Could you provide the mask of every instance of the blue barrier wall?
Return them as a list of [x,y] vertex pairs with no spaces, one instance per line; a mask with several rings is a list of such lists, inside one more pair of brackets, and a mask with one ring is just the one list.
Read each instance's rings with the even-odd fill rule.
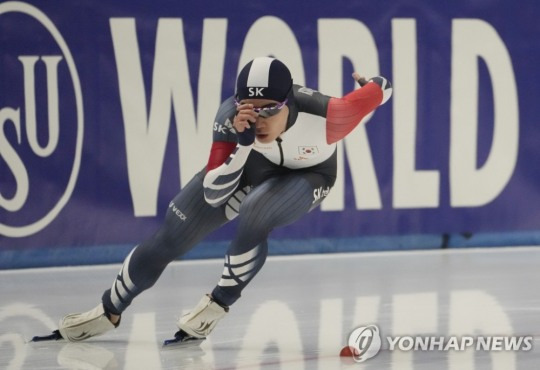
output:
[[[518,5],[511,0],[437,2],[414,0],[348,2],[238,3],[205,0],[187,4],[177,1],[55,1],[0,2],[0,268],[121,261],[125,251],[157,229],[171,198],[206,163],[212,135],[214,114],[220,102],[233,93],[237,70],[256,55],[275,55],[290,67],[295,81],[337,97],[355,88],[350,73],[355,70],[367,76],[382,74],[394,83],[394,97],[339,146],[339,179],[321,208],[294,225],[272,232],[271,253],[290,253],[537,244],[540,230],[539,107],[540,24],[537,20],[540,3],[528,2]],[[192,258],[220,257],[234,230],[234,222],[210,236],[201,247],[187,255]]]

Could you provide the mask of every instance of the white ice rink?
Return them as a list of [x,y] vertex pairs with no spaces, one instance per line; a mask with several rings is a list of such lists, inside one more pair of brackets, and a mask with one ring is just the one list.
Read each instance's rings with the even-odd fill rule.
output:
[[[161,342],[174,335],[176,317],[196,304],[203,294],[211,291],[221,274],[222,260],[175,262],[168,267],[156,285],[137,298],[122,318],[122,325],[113,332],[81,343],[52,342],[26,343],[33,335],[49,334],[63,314],[91,309],[100,301],[101,293],[110,286],[120,265],[0,271],[0,369],[333,369],[450,369],[454,370],[493,369],[540,369],[540,247],[514,248],[335,254],[269,258],[265,266],[201,348],[181,349],[161,349]],[[388,337],[442,337],[449,341],[452,335],[493,340],[495,350],[491,351],[469,347],[465,350],[389,350]],[[371,324],[378,325],[382,339],[382,349],[376,356],[362,363],[341,360],[339,353],[353,329]],[[502,350],[497,345],[513,336],[518,340],[531,337],[532,350]]]

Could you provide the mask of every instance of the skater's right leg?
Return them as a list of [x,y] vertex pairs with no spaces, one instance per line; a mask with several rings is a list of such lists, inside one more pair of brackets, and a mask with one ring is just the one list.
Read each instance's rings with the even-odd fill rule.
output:
[[223,207],[215,208],[210,206],[204,199],[202,180],[204,173],[198,173],[170,203],[163,226],[150,238],[133,249],[126,259],[111,288],[104,292],[101,304],[93,310],[80,314],[69,315],[60,321],[60,332],[64,338],[73,341],[83,340],[91,336],[99,335],[115,327],[115,322],[138,294],[154,285],[167,265],[176,258],[186,253],[199,241],[214,230],[228,221]]

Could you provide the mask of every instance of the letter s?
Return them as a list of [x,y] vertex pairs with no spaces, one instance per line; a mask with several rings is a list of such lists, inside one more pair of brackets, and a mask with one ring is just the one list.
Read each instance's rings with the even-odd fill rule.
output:
[[22,161],[5,136],[4,131],[4,125],[8,120],[14,124],[16,132],[18,145],[21,143],[21,135],[20,114],[19,109],[15,109],[7,107],[0,110],[0,157],[4,159],[13,174],[17,185],[15,193],[11,199],[7,199],[0,194],[0,207],[4,208],[9,211],[15,212],[22,208],[27,199],[29,190],[29,181],[27,172]]

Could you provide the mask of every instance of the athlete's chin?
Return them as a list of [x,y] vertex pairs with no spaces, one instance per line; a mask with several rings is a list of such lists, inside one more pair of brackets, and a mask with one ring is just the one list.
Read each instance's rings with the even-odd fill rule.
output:
[[258,134],[257,133],[256,138],[258,142],[266,144],[271,142],[274,140],[267,134]]

